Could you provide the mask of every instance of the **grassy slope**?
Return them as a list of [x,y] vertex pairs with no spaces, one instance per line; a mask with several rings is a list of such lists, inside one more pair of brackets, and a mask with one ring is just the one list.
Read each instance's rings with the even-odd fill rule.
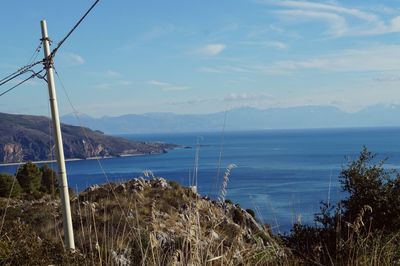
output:
[[[43,199],[36,201],[12,200],[7,212],[5,222],[0,234],[0,264],[14,265],[19,264],[69,264],[91,264],[122,265],[123,261],[136,265],[219,265],[235,265],[239,264],[252,265],[256,263],[276,265],[281,264],[287,259],[285,252],[271,236],[248,213],[237,206],[230,204],[225,205],[201,197],[188,189],[162,179],[138,179],[120,184],[111,184],[88,189],[71,200],[76,244],[78,251],[69,258],[62,248],[62,227],[58,200]],[[6,199],[1,199],[1,215],[4,215]]]

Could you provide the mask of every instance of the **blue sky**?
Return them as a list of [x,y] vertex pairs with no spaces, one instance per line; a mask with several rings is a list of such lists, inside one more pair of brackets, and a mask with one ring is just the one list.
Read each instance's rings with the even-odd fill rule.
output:
[[[293,1],[254,0],[216,1],[155,1],[101,0],[98,5],[60,50],[55,60],[55,65],[75,108],[80,112],[95,116],[153,112],[198,113],[208,113],[238,107],[268,108],[313,105],[329,105],[351,112],[371,105],[382,104],[400,104],[400,3],[396,1]],[[6,1],[1,8],[0,77],[7,75],[28,62],[39,42],[40,37],[40,19],[47,19],[50,38],[57,43],[94,1],[42,1]],[[36,79],[0,98],[0,112],[40,114],[48,115],[47,87],[42,80]],[[61,115],[73,112],[59,82],[57,88]],[[3,85],[1,92],[9,87]]]

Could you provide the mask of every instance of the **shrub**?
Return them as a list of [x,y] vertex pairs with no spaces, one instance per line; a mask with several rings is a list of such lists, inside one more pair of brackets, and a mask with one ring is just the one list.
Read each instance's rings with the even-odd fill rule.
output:
[[16,176],[17,179],[22,189],[25,193],[32,194],[39,191],[41,186],[42,173],[38,167],[34,164],[32,162],[28,162],[18,169]]
[[243,225],[244,221],[244,216],[241,209],[239,208],[234,208],[232,215],[232,218],[233,222],[234,222],[239,225]]
[[[388,170],[383,167],[384,161],[376,161],[376,155],[370,152],[364,147],[357,160],[349,162],[339,175],[339,179],[343,190],[348,196],[344,199],[339,201],[336,205],[332,205],[328,202],[321,202],[320,213],[315,215],[315,226],[295,224],[289,236],[283,237],[288,247],[292,249],[294,253],[306,260],[326,264],[352,265],[361,263],[357,260],[364,257],[368,258],[370,253],[383,252],[399,241],[400,232],[398,228],[400,221],[400,174],[395,170]],[[391,253],[380,257],[374,257],[369,261],[360,264],[370,263],[375,264],[382,259],[386,261],[395,261],[400,259],[400,254]],[[384,239],[391,239],[390,243],[373,241],[377,238]]]
[[224,202],[226,203],[224,204],[228,204],[232,205],[233,203],[230,199],[226,199]]
[[42,174],[41,185],[40,190],[45,193],[52,195],[52,197],[56,197],[58,190],[58,186],[57,175],[55,171],[54,171],[46,164],[41,167],[40,170]]
[[173,189],[177,189],[181,187],[178,182],[173,180],[169,180],[168,183]]
[[[19,196],[21,192],[21,188],[18,182],[15,178],[15,177],[8,174],[0,173],[0,197],[7,197],[12,196],[10,197],[15,197]],[[12,188],[12,192],[11,190]]]
[[254,210],[250,209],[246,209],[246,212],[250,214],[255,220],[255,217],[256,219],[255,214]]

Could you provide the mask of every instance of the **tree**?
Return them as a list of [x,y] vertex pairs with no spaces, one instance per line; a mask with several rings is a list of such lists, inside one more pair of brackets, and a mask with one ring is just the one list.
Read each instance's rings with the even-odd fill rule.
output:
[[[390,170],[384,167],[385,160],[376,160],[376,155],[370,152],[364,147],[357,160],[351,161],[342,170],[339,176],[339,180],[346,197],[335,205],[328,202],[321,202],[320,213],[315,215],[315,226],[295,224],[290,235],[284,237],[287,246],[291,248],[294,253],[306,260],[317,262],[324,265],[328,264],[351,265],[356,253],[364,250],[365,254],[383,250],[390,243],[395,246],[400,244],[399,232],[400,218],[400,173],[396,170]],[[374,242],[374,239],[386,239],[391,239],[386,242]]]
[[39,192],[41,185],[42,173],[38,167],[34,164],[32,162],[28,162],[18,169],[16,176],[17,179],[21,187],[25,193],[32,194],[36,194]]
[[56,172],[52,169],[46,164],[39,169],[42,173],[41,186],[40,190],[45,193],[52,195],[52,197],[55,197],[58,191],[58,185],[57,176]]
[[0,197],[7,197],[12,196],[10,197],[15,197],[19,196],[21,192],[21,188],[18,182],[15,178],[14,176],[8,174],[2,173],[0,173]]

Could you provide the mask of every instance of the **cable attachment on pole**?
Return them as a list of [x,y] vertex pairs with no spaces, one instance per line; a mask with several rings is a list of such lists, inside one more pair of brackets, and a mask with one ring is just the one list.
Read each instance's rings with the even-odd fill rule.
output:
[[53,55],[50,54],[48,57],[44,58],[43,63],[45,69],[51,68],[55,68],[53,67],[54,65]]

